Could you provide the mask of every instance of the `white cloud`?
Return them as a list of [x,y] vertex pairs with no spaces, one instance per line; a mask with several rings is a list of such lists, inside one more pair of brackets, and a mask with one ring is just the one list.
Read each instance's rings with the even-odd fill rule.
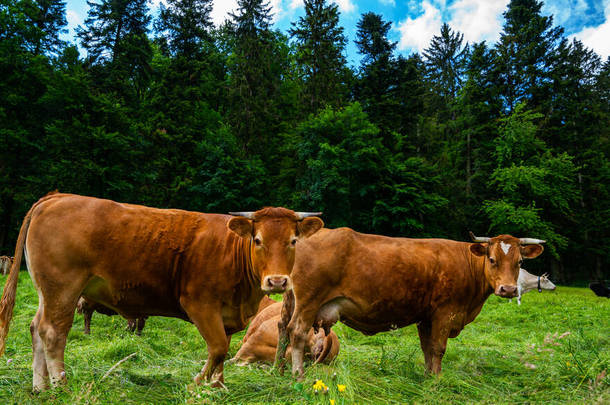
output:
[[605,3],[604,16],[605,14],[605,21],[601,24],[595,27],[589,27],[585,28],[581,31],[570,36],[570,38],[575,38],[583,42],[588,47],[593,49],[605,59],[610,56],[610,1],[606,0]]
[[419,52],[427,48],[433,36],[440,32],[442,23],[440,10],[433,5],[429,1],[425,0],[422,5],[424,11],[423,15],[413,19],[409,17],[398,24],[397,28],[401,35],[399,40],[398,47],[401,50],[415,49]]
[[76,12],[72,10],[67,10],[66,12],[67,28],[71,30],[73,30],[80,25],[84,24],[84,19]]
[[[220,26],[225,20],[229,18],[228,12],[234,12],[238,9],[237,0],[214,0],[213,5],[213,9],[211,15],[213,21],[216,26]],[[269,0],[269,4],[271,7],[272,18],[272,22],[276,22],[281,16],[283,12],[282,5],[282,0]],[[297,0],[293,0],[293,4],[294,2]]]
[[356,10],[356,8],[352,0],[333,0],[333,2],[337,4],[339,8],[340,11],[346,13],[350,13]]
[[450,19],[448,23],[452,30],[463,33],[465,41],[472,43],[484,40],[493,43],[499,39],[504,19],[502,14],[506,9],[509,0],[489,0],[485,1],[475,0],[458,0],[449,7]]
[[292,10],[294,10],[303,6],[304,5],[303,0],[291,0],[289,7]]

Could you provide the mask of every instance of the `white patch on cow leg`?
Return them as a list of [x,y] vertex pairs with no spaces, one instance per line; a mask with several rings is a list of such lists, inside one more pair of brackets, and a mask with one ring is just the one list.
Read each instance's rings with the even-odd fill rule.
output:
[[48,374],[46,361],[43,342],[38,333],[38,326],[41,314],[43,309],[41,304],[39,305],[39,309],[30,327],[32,340],[33,358],[32,366],[33,372],[33,391],[38,392],[46,390],[48,387]]
[[500,242],[500,246],[503,251],[505,255],[507,255],[511,248],[511,245],[509,244],[507,244],[502,241]]

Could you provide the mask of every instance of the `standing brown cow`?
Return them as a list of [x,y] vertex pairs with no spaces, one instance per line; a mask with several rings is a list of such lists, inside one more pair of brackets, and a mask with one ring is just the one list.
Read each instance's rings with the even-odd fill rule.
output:
[[478,243],[468,243],[439,239],[418,239],[394,238],[359,233],[347,228],[323,229],[300,246],[292,273],[293,291],[285,295],[276,364],[282,364],[288,334],[291,338],[293,374],[299,378],[303,377],[303,350],[309,329],[316,324],[327,329],[340,319],[345,324],[368,335],[416,323],[427,370],[437,374],[441,372],[441,362],[448,338],[457,336],[465,325],[473,321],[480,311],[485,301],[493,293],[507,299],[517,294],[517,279],[522,258],[535,258],[544,251],[540,240],[515,238],[509,235],[477,239]]
[[39,308],[30,326],[33,345],[33,386],[35,391],[46,389],[48,376],[52,385],[65,382],[64,353],[67,335],[73,321],[75,307],[80,296],[110,308],[127,319],[148,316],[166,316],[179,318],[193,322],[207,343],[208,359],[203,369],[195,378],[195,382],[210,381],[216,386],[223,384],[223,362],[229,347],[229,335],[245,328],[247,320],[255,314],[262,296],[271,292],[285,292],[292,286],[290,275],[294,261],[297,240],[311,235],[324,225],[321,220],[306,213],[299,213],[283,208],[268,208],[235,216],[201,213],[170,209],[159,209],[75,195],[57,193],[46,196],[33,205],[25,217],[18,238],[14,262],[5,286],[0,307],[0,354],[3,350],[14,305],[19,266],[23,255],[39,297]]

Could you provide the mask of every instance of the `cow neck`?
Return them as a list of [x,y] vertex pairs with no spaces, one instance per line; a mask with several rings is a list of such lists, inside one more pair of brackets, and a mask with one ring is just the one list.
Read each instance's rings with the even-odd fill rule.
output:
[[252,251],[253,247],[252,238],[240,238],[239,247],[236,251],[237,257],[237,261],[244,277],[242,278],[249,290],[253,289],[260,288],[260,278],[255,271],[252,259]]
[[483,257],[476,256],[471,252],[467,246],[469,258],[469,262],[471,273],[475,279],[476,293],[474,297],[480,297],[482,303],[493,293],[493,288],[490,286],[485,274],[488,265],[488,261]]

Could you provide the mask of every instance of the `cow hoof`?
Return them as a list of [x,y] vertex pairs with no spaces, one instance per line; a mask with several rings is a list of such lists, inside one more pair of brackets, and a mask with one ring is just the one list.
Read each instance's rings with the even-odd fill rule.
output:
[[49,389],[49,386],[46,384],[42,384],[38,385],[34,385],[32,389],[32,393],[34,394],[38,394],[45,391]]
[[202,373],[198,373],[194,378],[193,380],[196,385],[201,385],[204,379],[203,378],[201,374]]
[[213,388],[217,388],[222,389],[228,391],[228,389],[222,381],[218,380],[214,381],[209,385]]

